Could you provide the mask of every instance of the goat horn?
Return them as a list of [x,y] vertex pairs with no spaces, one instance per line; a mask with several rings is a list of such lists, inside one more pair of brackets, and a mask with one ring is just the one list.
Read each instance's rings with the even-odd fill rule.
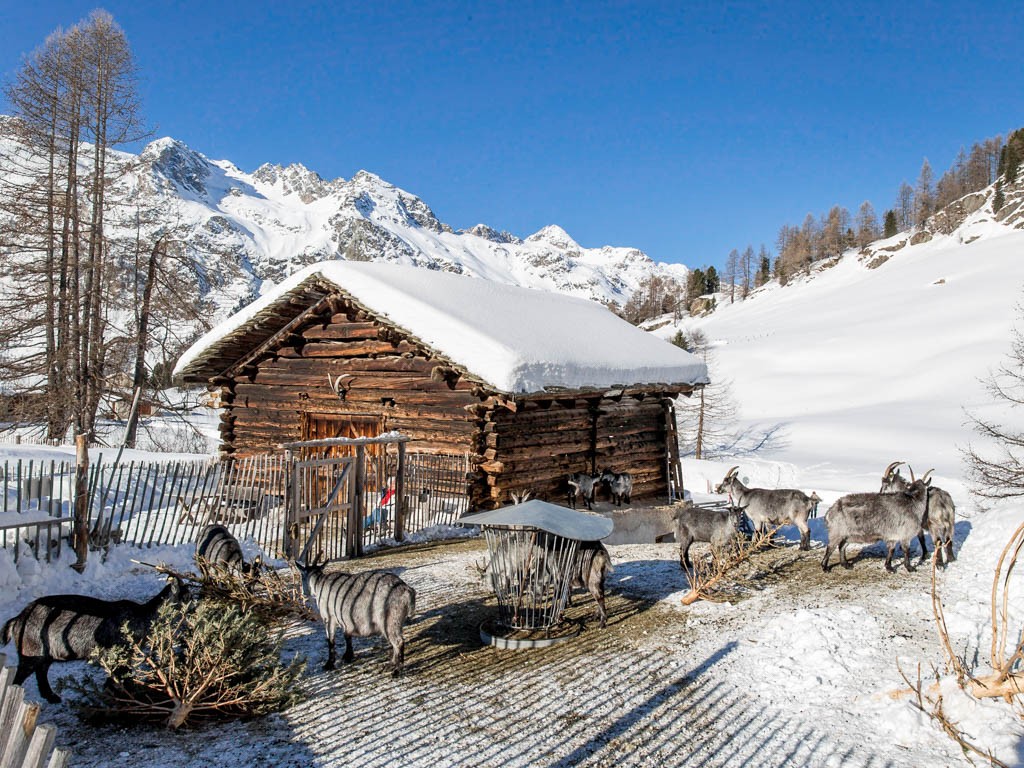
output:
[[900,461],[895,461],[888,465],[883,474],[883,481],[888,480],[893,473],[896,468],[905,463],[906,462]]
[[733,477],[737,473],[739,469],[739,465],[736,465],[729,470],[726,475],[726,479]]
[[922,482],[929,483],[929,477],[934,470],[934,468],[931,468],[926,472],[924,476],[921,477]]
[[911,478],[911,482],[915,482],[916,480],[914,473],[911,466],[907,464],[910,474]]

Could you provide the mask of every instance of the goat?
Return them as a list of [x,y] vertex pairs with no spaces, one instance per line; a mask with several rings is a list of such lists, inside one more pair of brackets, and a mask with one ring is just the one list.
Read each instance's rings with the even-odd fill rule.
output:
[[608,489],[615,506],[621,506],[624,500],[627,505],[630,504],[633,483],[632,475],[628,472],[616,473],[609,469],[604,469],[600,476],[600,480]]
[[581,496],[588,510],[592,510],[597,486],[601,480],[601,476],[596,476],[581,472],[568,475],[567,481],[569,489],[568,496],[568,500],[571,508],[576,509],[577,497]]
[[343,631],[346,647],[342,661],[351,662],[354,657],[352,637],[383,636],[392,646],[392,677],[400,674],[404,664],[404,647],[403,626],[415,612],[415,590],[394,574],[384,571],[375,571],[353,574],[336,571],[325,573],[324,563],[304,564],[295,563],[300,572],[303,593],[315,600],[326,630],[328,657],[323,669],[327,671],[335,668],[335,634],[339,628]]
[[742,535],[744,516],[742,510],[736,508],[726,509],[706,509],[697,507],[690,501],[686,501],[682,507],[673,514],[675,534],[679,547],[680,566],[684,569],[692,569],[693,565],[689,555],[689,549],[693,542],[701,542],[708,543],[717,548],[725,547],[735,538]]
[[599,541],[580,541],[576,552],[571,574],[570,589],[578,587],[587,590],[597,603],[597,616],[600,628],[606,627],[607,615],[605,604],[605,581],[607,574],[613,571],[610,555],[605,545]]
[[28,604],[18,615],[7,621],[0,632],[0,636],[5,644],[14,640],[19,658],[14,684],[22,684],[34,671],[40,693],[48,702],[57,703],[61,700],[50,687],[47,676],[49,667],[53,662],[87,659],[96,648],[109,648],[126,641],[122,629],[126,625],[132,638],[139,642],[146,635],[161,606],[168,601],[179,602],[186,593],[180,578],[172,577],[170,583],[158,594],[144,604],[128,600],[109,601],[81,595],[54,595],[41,597]]
[[934,555],[936,562],[944,567],[951,561],[956,559],[953,547],[953,542],[955,526],[955,505],[950,494],[943,489],[936,487],[929,487],[928,504],[928,527],[933,539]]
[[807,520],[816,515],[817,503],[821,500],[815,494],[809,497],[800,490],[748,488],[737,476],[739,468],[737,465],[729,470],[721,483],[715,487],[715,492],[719,494],[727,493],[730,497],[732,505],[740,509],[749,516],[757,534],[785,524],[794,524],[800,532],[799,550],[810,550],[810,530]]
[[927,508],[928,486],[924,480],[914,480],[905,491],[896,493],[860,493],[843,496],[832,505],[825,516],[828,538],[821,569],[827,572],[829,560],[832,550],[838,548],[840,563],[846,568],[853,567],[845,558],[845,548],[848,542],[871,543],[881,540],[887,543],[886,570],[895,572],[892,559],[896,544],[901,543],[904,553],[904,566],[908,572],[915,570],[910,566],[909,551],[910,541],[915,537],[920,537]]
[[195,558],[197,562],[204,561],[213,567],[236,572],[247,572],[249,568],[244,562],[242,550],[238,541],[227,528],[219,524],[210,524],[202,531],[196,543]]
[[[955,558],[953,551],[953,539],[955,524],[955,505],[950,494],[942,489],[931,485],[928,480],[934,470],[930,468],[921,479],[929,485],[928,502],[922,523],[923,527],[919,540],[922,552],[920,562],[924,562],[927,555],[924,533],[925,528],[932,536],[936,562],[944,567]],[[898,467],[905,462],[893,462],[888,466],[883,474],[880,492],[905,492],[915,479],[912,468],[908,465],[911,478],[910,482],[900,474]]]

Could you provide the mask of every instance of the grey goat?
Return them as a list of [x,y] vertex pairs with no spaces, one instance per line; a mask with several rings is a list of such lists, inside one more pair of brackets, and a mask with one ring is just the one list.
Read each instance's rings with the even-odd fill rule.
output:
[[729,469],[723,480],[715,489],[716,493],[730,495],[732,506],[740,509],[750,518],[756,532],[761,533],[779,525],[794,524],[800,532],[799,550],[809,550],[810,534],[808,519],[816,514],[817,505],[820,500],[815,493],[809,496],[799,490],[748,488],[738,477],[739,466]]
[[623,501],[628,505],[631,501],[631,495],[633,487],[633,480],[632,475],[628,472],[617,473],[609,469],[604,469],[600,476],[600,480],[608,489],[615,506],[621,506]]
[[690,546],[695,542],[710,543],[713,547],[720,548],[727,546],[735,538],[742,535],[743,521],[743,511],[735,508],[727,509],[706,509],[697,507],[690,501],[686,501],[682,507],[674,513],[675,536],[679,546],[680,565],[685,569],[693,568],[689,553]]
[[127,623],[130,635],[137,641],[145,637],[160,607],[167,601],[179,602],[186,591],[178,577],[174,577],[161,592],[145,603],[126,600],[109,601],[83,595],[54,595],[41,597],[28,604],[19,614],[5,623],[0,634],[5,644],[14,641],[19,657],[14,683],[21,684],[34,671],[40,693],[48,702],[57,703],[60,699],[51,688],[47,678],[48,669],[53,662],[87,659],[96,648],[108,648],[126,641],[121,628]]
[[928,484],[919,479],[911,483],[906,491],[895,493],[860,493],[844,496],[837,500],[827,512],[825,518],[828,534],[828,542],[822,562],[822,569],[827,572],[830,555],[834,549],[838,549],[840,562],[846,568],[853,567],[845,558],[845,548],[848,542],[861,543],[872,543],[881,540],[887,544],[886,569],[894,573],[892,559],[897,542],[902,545],[904,553],[904,565],[907,571],[912,571],[909,556],[910,541],[921,535],[928,497]]
[[596,488],[601,480],[601,476],[581,472],[568,475],[567,482],[569,490],[568,495],[568,500],[571,508],[576,509],[578,497],[582,497],[587,509],[593,509]]
[[606,627],[607,615],[605,603],[605,582],[607,574],[613,571],[610,555],[605,545],[599,541],[581,541],[578,546],[573,567],[570,588],[585,588],[594,599],[597,605],[597,617],[601,628]]
[[392,646],[392,675],[397,676],[403,668],[405,643],[403,635],[403,625],[415,614],[415,591],[396,575],[385,571],[374,571],[352,574],[336,571],[326,573],[322,563],[307,565],[296,563],[301,575],[303,593],[315,600],[326,630],[328,657],[323,670],[332,670],[335,665],[335,634],[339,628],[343,632],[346,646],[342,661],[351,662],[354,658],[352,637],[383,636]]
[[[955,504],[950,494],[944,490],[928,483],[928,500],[923,527],[927,529],[932,536],[935,553],[936,562],[944,567],[955,558],[953,547],[953,541],[955,526]],[[883,474],[880,492],[890,492],[905,491],[915,479],[912,468],[907,464],[911,477],[909,481],[901,475],[898,468],[903,462],[893,462],[888,466]],[[927,554],[923,529],[919,539],[922,551],[921,562],[923,562]],[[926,482],[934,470],[930,469],[921,479]]]

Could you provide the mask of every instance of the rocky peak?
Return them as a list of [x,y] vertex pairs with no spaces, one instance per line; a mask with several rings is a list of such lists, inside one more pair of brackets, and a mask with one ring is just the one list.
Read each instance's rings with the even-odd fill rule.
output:
[[182,189],[201,195],[206,195],[205,179],[210,175],[209,163],[206,157],[179,141],[168,137],[155,140],[147,145],[140,154],[140,159],[149,164],[155,172],[159,173]]
[[480,223],[469,229],[462,231],[468,234],[472,234],[495,243],[512,244],[519,244],[523,241],[514,235],[506,231],[498,231],[484,224]]
[[326,181],[318,174],[296,162],[285,167],[273,164],[265,164],[259,167],[253,174],[253,178],[268,185],[279,186],[284,195],[296,195],[303,203],[308,204],[325,197],[333,191],[334,184]]
[[526,242],[531,243],[541,243],[551,245],[559,249],[569,252],[581,252],[581,247],[564,229],[557,225],[548,225],[526,238]]

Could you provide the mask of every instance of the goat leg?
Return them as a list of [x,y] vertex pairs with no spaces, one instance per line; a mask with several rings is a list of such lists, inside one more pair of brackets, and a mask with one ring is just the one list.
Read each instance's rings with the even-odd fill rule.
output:
[[800,530],[800,542],[799,549],[802,551],[808,551],[810,548],[809,540],[810,542],[810,533],[809,528],[804,528]]
[[61,699],[52,689],[48,680],[48,672],[51,662],[46,660],[41,660],[37,662],[35,669],[35,674],[39,691],[42,696],[50,703],[60,703]]
[[845,569],[850,570],[853,566],[846,557],[846,550],[847,540],[842,538],[838,545],[839,555],[841,564]]
[[[928,552],[926,546],[925,535],[923,531],[918,534],[918,540],[920,544],[921,550],[921,555],[919,560],[919,564],[923,564],[927,557]],[[940,546],[935,542],[932,543],[937,547]]]
[[336,654],[335,643],[333,635],[328,636],[328,657],[323,669],[325,671],[329,671],[335,669]]

